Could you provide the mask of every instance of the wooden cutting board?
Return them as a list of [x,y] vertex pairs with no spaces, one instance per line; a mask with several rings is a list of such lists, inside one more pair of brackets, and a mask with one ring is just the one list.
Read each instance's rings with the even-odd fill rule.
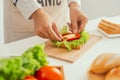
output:
[[52,46],[50,41],[46,42],[46,45],[45,50],[48,56],[62,60],[67,61],[72,63],[78,59],[79,57],[80,59],[80,56],[90,49],[93,45],[94,45],[103,38],[101,37],[103,36],[95,35],[90,35],[90,37],[87,43],[86,43],[82,46],[80,50],[76,50],[68,51],[68,50],[64,48],[60,48],[54,47]]

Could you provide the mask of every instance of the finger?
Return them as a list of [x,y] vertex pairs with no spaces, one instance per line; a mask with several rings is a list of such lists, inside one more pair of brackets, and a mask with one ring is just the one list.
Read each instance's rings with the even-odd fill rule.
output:
[[68,22],[67,24],[70,29],[72,27],[71,23]]
[[78,31],[77,21],[72,21],[72,31],[73,33],[77,33]]
[[35,32],[35,34],[43,38],[47,38],[39,31],[41,30],[36,29]]
[[84,28],[85,24],[81,24],[81,25],[78,29],[78,33],[79,33],[84,30]]
[[50,39],[48,40],[52,40],[52,39],[47,31],[47,28],[44,32],[44,30],[41,31],[41,34],[45,36],[45,38]]
[[70,33],[72,30],[72,25],[68,22],[67,24],[69,28]]
[[53,39],[47,30],[47,35],[48,39],[52,41]]
[[46,37],[40,34],[37,34],[39,37],[46,38]]
[[61,39],[54,31],[52,27],[49,27],[48,32],[50,36],[52,39],[50,40],[56,40],[61,41]]
[[62,39],[62,36],[59,31],[55,23],[54,22],[52,27],[56,34]]
[[39,34],[42,38],[46,38],[46,36],[40,32],[40,34]]
[[84,30],[84,29],[86,25],[87,21],[81,21],[81,23],[78,28],[78,33]]

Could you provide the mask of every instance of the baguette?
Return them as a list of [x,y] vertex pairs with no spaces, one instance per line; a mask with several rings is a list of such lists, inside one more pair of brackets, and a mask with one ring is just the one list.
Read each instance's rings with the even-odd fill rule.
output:
[[115,34],[116,30],[115,32],[112,28],[111,30],[111,26],[110,28],[109,25],[105,23],[101,22],[99,24],[99,28],[105,32],[109,34],[113,34],[114,33]]
[[118,24],[113,23],[105,20],[103,19],[102,19],[98,26],[100,29],[109,34],[120,34],[120,25]]
[[101,20],[101,21],[110,25],[120,28],[120,24],[113,23],[108,21],[104,19]]

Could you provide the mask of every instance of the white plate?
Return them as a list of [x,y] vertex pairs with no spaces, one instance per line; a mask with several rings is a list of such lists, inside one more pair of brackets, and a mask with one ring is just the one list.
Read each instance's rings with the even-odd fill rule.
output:
[[120,34],[108,34],[102,30],[98,27],[97,30],[106,36],[110,38],[116,38],[120,37]]

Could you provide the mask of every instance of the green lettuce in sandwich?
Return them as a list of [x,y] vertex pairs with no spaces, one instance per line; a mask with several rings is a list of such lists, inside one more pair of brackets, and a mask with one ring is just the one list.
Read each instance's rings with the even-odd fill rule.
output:
[[68,31],[68,27],[66,26],[64,26],[61,31],[62,37],[63,37],[63,41],[59,42],[61,41],[52,41],[52,45],[56,47],[63,47],[68,49],[69,50],[76,49],[80,49],[81,46],[87,42],[89,38],[89,34],[85,31],[83,31],[79,33],[69,33]]

